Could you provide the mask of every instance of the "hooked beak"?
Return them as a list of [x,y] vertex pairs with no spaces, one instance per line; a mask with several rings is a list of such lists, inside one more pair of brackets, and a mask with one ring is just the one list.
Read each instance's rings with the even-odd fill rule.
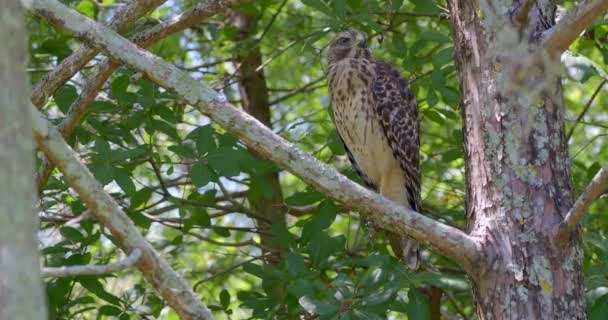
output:
[[367,46],[366,38],[364,34],[358,33],[356,36],[356,38],[357,46],[361,48],[366,48]]

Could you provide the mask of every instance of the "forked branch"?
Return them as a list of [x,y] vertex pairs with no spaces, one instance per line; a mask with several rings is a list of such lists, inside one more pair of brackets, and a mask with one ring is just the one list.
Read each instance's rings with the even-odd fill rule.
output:
[[42,273],[44,277],[69,277],[85,275],[99,275],[113,273],[133,266],[141,256],[143,252],[137,248],[132,250],[126,258],[115,263],[103,265],[98,265],[94,264],[73,266],[53,267],[48,267],[42,268]]
[[558,22],[555,26],[545,32],[546,33],[543,37],[543,46],[550,56],[554,58],[559,57],[580,35],[595,19],[605,13],[608,8],[608,0],[584,0],[579,2],[576,6],[565,14]]
[[571,232],[575,229],[594,200],[598,198],[608,187],[608,166],[604,165],[594,177],[591,182],[579,197],[564,219],[564,221],[557,226],[555,236],[558,243],[562,243],[567,240]]
[[247,146],[257,151],[261,155],[293,173],[323,193],[361,212],[367,212],[378,226],[397,233],[406,234],[437,249],[441,253],[458,262],[466,268],[479,257],[480,249],[478,243],[462,231],[429,218],[421,214],[403,207],[351,181],[333,169],[274,133],[254,118],[229,104],[224,97],[179,69],[156,56],[137,47],[116,33],[71,10],[55,0],[33,0],[33,12],[39,15],[113,58],[144,74],[154,82],[179,96],[241,139]]
[[81,198],[95,218],[109,229],[117,245],[125,252],[136,249],[141,250],[142,254],[135,264],[147,280],[179,315],[181,319],[195,320],[202,320],[213,319],[213,316],[187,284],[154,249],[138,231],[133,222],[103,188],[84,164],[80,162],[73,150],[66,144],[61,135],[35,108],[31,107],[33,116],[32,118],[34,133],[38,146],[61,171],[68,185],[78,192]]

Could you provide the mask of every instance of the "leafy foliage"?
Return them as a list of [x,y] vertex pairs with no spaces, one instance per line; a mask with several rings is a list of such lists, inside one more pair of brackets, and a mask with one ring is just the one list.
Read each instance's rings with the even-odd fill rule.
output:
[[[444,289],[441,311],[473,318],[473,302],[465,274],[448,260],[425,249],[423,257],[431,272],[409,273],[391,256],[381,233],[372,238],[364,219],[308,188],[297,178],[256,157],[234,137],[189,106],[142,76],[123,67],[112,76],[89,108],[84,119],[68,140],[89,168],[153,244],[177,268],[219,318],[263,318],[384,319],[390,316],[426,320],[429,316],[427,288],[431,285]],[[272,115],[271,124],[274,131],[355,179],[331,121],[325,81],[324,47],[334,31],[355,28],[367,32],[373,40],[373,54],[391,62],[410,78],[421,107],[423,196],[428,214],[451,225],[464,227],[462,126],[452,38],[444,6],[426,0],[385,1],[263,0],[238,8],[256,21],[245,40],[230,16],[216,16],[195,27],[157,42],[150,50],[226,94],[232,104],[241,105],[237,57],[260,51]],[[153,319],[178,319],[135,271],[130,270],[115,274],[46,280],[51,319]],[[113,262],[122,256],[105,229],[86,217],[84,204],[55,171],[42,193],[41,238],[44,261],[49,267]],[[608,26],[604,21],[592,26],[572,47],[575,54],[564,59],[566,118],[571,128],[595,89],[606,79]],[[576,127],[570,140],[573,184],[579,192],[608,157],[606,124],[608,95],[599,94]],[[607,311],[608,261],[606,201],[597,201],[585,221],[585,262],[590,318],[600,319]],[[38,79],[77,48],[77,42],[37,19],[29,19],[32,82]],[[62,120],[78,96],[91,70],[87,67],[55,93],[43,110],[52,119]],[[255,212],[255,205],[276,196],[267,177],[278,171],[286,221],[263,230],[264,212]],[[119,2],[64,1],[83,14],[104,21],[115,12]],[[192,7],[193,1],[172,1],[150,15],[165,20]],[[269,250],[281,251],[280,260],[269,263],[264,254]],[[261,239],[271,233],[270,249]]]

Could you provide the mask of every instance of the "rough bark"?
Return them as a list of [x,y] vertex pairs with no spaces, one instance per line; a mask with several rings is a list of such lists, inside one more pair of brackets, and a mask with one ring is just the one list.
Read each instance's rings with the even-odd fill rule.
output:
[[[277,171],[273,170],[256,175],[255,182],[258,187],[265,188],[265,191],[256,190],[255,195],[250,192],[249,199],[256,213],[263,215],[266,219],[258,219],[257,224],[262,232],[260,236],[263,249],[268,262],[276,263],[280,261],[281,252],[285,250],[280,244],[273,240],[272,233],[272,224],[285,226],[286,220],[284,209],[282,192]],[[263,68],[258,70],[262,63],[262,57],[259,47],[257,46],[246,52],[237,55],[237,61],[239,65],[238,76],[239,90],[243,109],[267,127],[272,129],[268,89]],[[254,32],[257,22],[255,17],[234,10],[231,12],[233,22],[239,29],[239,40],[243,43],[249,39]],[[261,159],[254,148],[247,149],[257,157]]]
[[566,247],[555,246],[552,237],[554,227],[559,224],[572,205],[568,152],[564,124],[564,105],[559,74],[550,71],[560,65],[556,60],[537,61],[534,70],[543,74],[523,74],[539,81],[537,87],[512,86],[507,83],[514,70],[521,67],[520,60],[523,54],[542,50],[538,45],[542,32],[554,24],[554,4],[540,1],[532,6],[523,20],[513,19],[525,6],[522,0],[507,4],[497,1],[480,1],[460,0],[449,0],[453,25],[456,57],[459,74],[464,134],[466,173],[466,211],[469,231],[483,246],[483,256],[473,266],[476,272],[468,272],[473,281],[479,319],[585,319],[585,300],[581,265],[582,255],[580,232],[573,232]]
[[47,318],[45,297],[39,267],[39,257],[37,245],[37,231],[38,223],[35,211],[34,162],[34,146],[30,120],[29,97],[29,80],[25,70],[27,66],[27,51],[24,13],[19,1],[1,0],[0,5],[0,40],[2,44],[0,48],[0,107],[0,291],[0,319],[28,319],[41,320]]

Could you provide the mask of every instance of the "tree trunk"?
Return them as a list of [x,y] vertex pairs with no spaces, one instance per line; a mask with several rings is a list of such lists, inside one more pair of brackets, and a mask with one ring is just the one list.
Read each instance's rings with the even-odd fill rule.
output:
[[[564,125],[564,104],[559,73],[550,71],[559,66],[559,61],[546,61],[531,70],[523,70],[525,86],[518,84],[514,75],[524,65],[520,58],[538,49],[540,34],[554,24],[555,4],[548,1],[492,1],[480,1],[466,0],[449,0],[455,40],[455,49],[459,75],[464,131],[466,183],[467,190],[466,209],[469,233],[481,242],[484,255],[467,270],[473,281],[479,319],[585,319],[585,312],[580,231],[574,233],[567,247],[559,247],[552,241],[553,229],[563,218],[572,204],[568,152]],[[527,8],[527,4],[538,3]]]
[[[269,128],[272,128],[268,89],[263,69],[257,70],[262,64],[262,56],[258,45],[250,49],[247,45],[247,41],[254,32],[256,27],[256,18],[238,11],[231,11],[233,23],[239,30],[238,38],[241,42],[243,52],[237,53],[239,90],[244,110]],[[257,223],[261,232],[261,242],[267,261],[274,264],[280,262],[281,254],[284,250],[281,245],[272,239],[272,224],[286,226],[286,220],[283,203],[283,198],[277,170],[273,167],[269,167],[265,172],[261,172],[253,177],[252,187],[249,193],[249,200],[255,212],[267,219],[258,219]],[[254,149],[248,148],[251,153],[263,161]]]
[[27,39],[23,9],[19,1],[1,0],[0,5],[0,39],[2,43],[0,49],[0,133],[0,319],[46,319],[46,305],[40,273],[37,240],[38,223],[35,211],[34,144],[29,103],[29,80],[26,73],[28,52],[26,45]]

